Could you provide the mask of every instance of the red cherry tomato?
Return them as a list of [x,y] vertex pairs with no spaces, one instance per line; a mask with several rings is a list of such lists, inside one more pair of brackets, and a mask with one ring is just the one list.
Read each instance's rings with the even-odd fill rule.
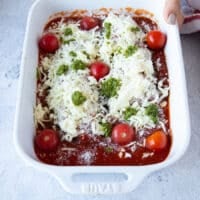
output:
[[150,49],[156,50],[163,49],[166,43],[166,36],[163,32],[156,30],[154,30],[147,33],[146,41],[147,39],[147,44]]
[[84,16],[80,22],[80,28],[83,30],[89,30],[94,28],[95,27],[100,25],[100,20],[97,18],[86,16],[85,17]]
[[112,141],[120,145],[125,145],[129,143],[134,140],[135,136],[135,130],[129,125],[124,123],[120,123],[116,125],[115,125],[113,129],[112,130]]
[[159,130],[154,132],[146,138],[146,146],[145,144],[146,148],[147,148],[151,150],[161,150],[165,148],[166,148],[168,142],[166,134],[163,131]]
[[98,81],[101,77],[102,78],[108,74],[110,70],[110,68],[105,63],[98,61],[93,63],[92,63],[90,67],[90,74],[96,78]]
[[58,145],[59,141],[58,135],[56,131],[50,129],[46,129],[42,131],[38,133],[38,134],[35,139],[36,145],[41,149],[45,151],[50,151],[55,150]]
[[53,34],[51,33],[47,33],[45,34],[41,37],[39,41],[39,45],[40,49],[42,49],[44,52],[49,53],[54,53],[59,47],[59,42],[58,38]]

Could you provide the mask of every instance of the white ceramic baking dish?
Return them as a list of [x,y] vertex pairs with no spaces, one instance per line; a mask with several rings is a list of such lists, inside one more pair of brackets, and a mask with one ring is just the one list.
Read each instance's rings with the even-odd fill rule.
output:
[[[14,131],[14,139],[16,148],[21,157],[30,165],[52,175],[56,178],[66,191],[71,193],[108,194],[124,193],[131,191],[148,175],[152,172],[168,166],[178,160],[184,153],[189,143],[190,135],[190,129],[188,103],[184,68],[181,50],[179,34],[177,27],[165,23],[162,12],[164,5],[164,0],[91,0],[78,0],[72,1],[62,0],[58,1],[52,0],[37,0],[33,5],[30,11],[28,19],[22,58],[20,80],[19,93],[17,103],[16,117]],[[142,8],[150,11],[154,13],[160,27],[167,35],[168,39],[166,47],[166,58],[169,71],[170,85],[170,116],[173,139],[171,150],[169,155],[166,160],[161,163],[143,166],[87,166],[81,167],[75,166],[71,167],[65,166],[56,166],[44,164],[39,161],[34,153],[33,144],[34,131],[33,108],[35,104],[36,78],[36,68],[38,60],[38,52],[37,41],[42,32],[44,24],[47,22],[49,16],[57,12],[65,10],[82,9],[95,9],[103,7],[112,8],[123,8],[128,6],[135,8]],[[91,174],[96,173],[100,174],[109,173],[124,173],[128,179],[121,182],[90,182],[73,182],[73,174],[87,173]]]

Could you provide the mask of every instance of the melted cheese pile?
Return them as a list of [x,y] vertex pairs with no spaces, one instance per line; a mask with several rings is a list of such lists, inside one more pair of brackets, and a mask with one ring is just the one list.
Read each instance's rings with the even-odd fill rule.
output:
[[[151,52],[145,47],[143,42],[145,35],[130,16],[124,15],[116,15],[111,13],[103,20],[103,28],[107,22],[111,24],[111,35],[108,39],[104,31],[100,31],[95,28],[89,31],[80,30],[78,21],[67,24],[61,23],[56,30],[51,30],[66,40],[74,39],[66,44],[62,44],[59,50],[54,55],[49,58],[46,57],[42,60],[41,69],[48,70],[48,74],[41,89],[49,87],[50,89],[47,97],[48,109],[54,111],[54,122],[58,125],[63,132],[63,139],[70,141],[75,137],[83,132],[87,132],[95,134],[104,134],[99,123],[101,121],[106,122],[113,118],[124,122],[123,115],[124,110],[128,107],[133,107],[138,110],[136,115],[131,116],[127,123],[134,126],[138,131],[147,128],[153,128],[163,126],[163,119],[159,118],[157,125],[152,121],[150,117],[145,114],[145,107],[153,103],[157,104],[161,103],[164,98],[168,96],[168,92],[169,88],[164,88],[162,79],[158,84],[155,74],[151,58]],[[70,54],[71,50],[77,54],[76,58],[88,64],[88,65],[98,59],[110,66],[110,73],[98,82],[91,76],[88,69],[75,71],[69,68],[68,72],[60,76],[55,75],[59,66],[63,64],[70,66],[74,59]],[[121,80],[121,86],[117,93],[117,95],[108,99],[103,98],[100,94],[99,89],[101,83],[110,78],[110,76]],[[72,101],[71,95],[77,90],[83,93],[87,100],[81,106],[75,106]],[[35,110],[36,121],[40,124],[47,108],[42,108],[39,102]],[[129,56],[125,56],[125,52],[130,45],[137,46],[136,52]],[[68,27],[73,31],[73,35],[68,36],[64,36],[64,30]],[[106,110],[103,105],[106,104],[109,109]]]

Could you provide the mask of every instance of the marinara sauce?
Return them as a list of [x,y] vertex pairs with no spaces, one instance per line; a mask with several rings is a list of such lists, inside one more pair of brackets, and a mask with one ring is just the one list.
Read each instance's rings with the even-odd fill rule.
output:
[[[43,162],[48,164],[69,166],[76,165],[144,165],[156,163],[160,162],[166,159],[169,153],[171,144],[171,139],[170,132],[167,136],[167,144],[164,149],[158,151],[150,150],[142,146],[137,146],[133,152],[130,147],[126,146],[124,147],[119,145],[112,142],[110,137],[106,138],[102,136],[93,135],[91,134],[84,133],[75,138],[70,142],[62,141],[59,135],[59,141],[57,147],[53,150],[49,152],[45,151],[38,147],[34,140],[34,146],[35,152],[38,158]],[[152,60],[154,68],[156,73],[155,76],[157,77],[158,81],[164,78],[166,78],[165,84],[168,86],[168,73],[164,50],[160,49],[161,50],[151,50],[152,54]],[[150,30],[155,30],[158,28],[156,23],[152,20],[148,18],[139,16],[133,18],[140,28],[146,33]],[[165,118],[167,121],[166,125],[168,130],[170,129],[169,124],[169,102],[168,98],[165,99],[166,105],[164,111]],[[48,93],[48,88],[41,94],[37,93],[37,99],[39,99],[43,106],[47,105],[45,98]],[[52,129],[52,128],[58,132],[62,133],[59,127],[51,121],[44,122],[46,129]],[[49,27],[56,27],[57,23],[61,21],[60,17],[52,20],[45,26],[45,30],[48,30]],[[39,64],[46,54],[41,49],[39,52]],[[65,23],[69,20],[80,20],[81,18],[81,17],[63,19]],[[44,74],[38,78],[37,84],[42,84]],[[36,130],[36,135],[44,128],[39,125]],[[147,129],[149,130],[145,130],[148,134],[154,131],[156,131]],[[136,136],[136,141],[140,140],[139,136]]]

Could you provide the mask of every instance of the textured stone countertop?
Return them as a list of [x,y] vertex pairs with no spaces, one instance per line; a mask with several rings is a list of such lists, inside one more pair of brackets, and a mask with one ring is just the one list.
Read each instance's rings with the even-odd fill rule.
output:
[[26,166],[22,160],[17,155],[13,146],[13,133],[12,133],[15,109],[17,88],[18,85],[20,60],[28,10],[34,0],[0,0],[0,200],[42,200],[46,199],[51,200],[70,200],[75,199],[79,200],[102,199],[111,199],[120,200],[118,199],[135,200],[200,200],[200,109],[200,33],[181,37],[182,41],[183,52],[185,63],[191,118],[191,123],[192,133],[191,142],[188,150],[181,160],[176,163],[172,166],[158,172],[152,174],[144,180],[142,184],[133,192],[125,195],[111,196],[110,197],[102,196],[88,197],[90,196],[76,196],[68,194],[64,191],[55,179],[47,174]]

